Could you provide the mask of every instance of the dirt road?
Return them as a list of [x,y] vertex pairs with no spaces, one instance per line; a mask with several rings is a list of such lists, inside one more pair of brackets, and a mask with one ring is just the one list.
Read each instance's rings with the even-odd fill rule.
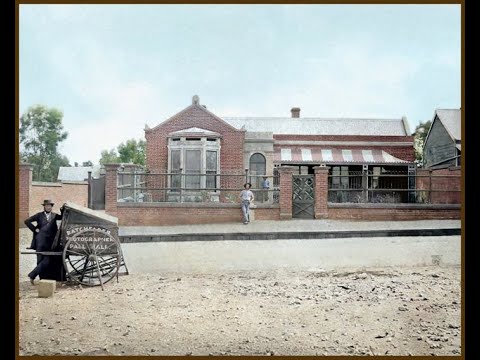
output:
[[[343,267],[338,269],[288,268],[273,269],[205,271],[197,270],[134,272],[106,284],[104,292],[100,287],[85,288],[57,283],[57,291],[53,298],[38,298],[36,287],[20,278],[19,293],[20,355],[288,355],[459,355],[461,339],[460,318],[460,266],[443,264],[439,266],[397,266]],[[28,232],[22,232],[24,241],[28,241]],[[26,270],[31,265],[20,264],[21,269]]]
[[100,287],[90,288],[60,286],[53,298],[38,298],[36,289],[26,282],[20,283],[20,355],[92,355],[96,354],[133,355],[269,355],[340,355],[344,354],[437,355],[452,355],[460,353],[460,269],[456,267],[432,267],[419,268],[356,270],[349,272],[232,272],[221,275],[165,273],[161,276],[145,275],[121,276],[119,283],[109,282],[103,292]]

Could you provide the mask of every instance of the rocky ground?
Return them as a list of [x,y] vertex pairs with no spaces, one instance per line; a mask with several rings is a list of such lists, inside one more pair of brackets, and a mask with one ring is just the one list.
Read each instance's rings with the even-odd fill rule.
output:
[[19,285],[19,333],[20,355],[386,355],[459,355],[461,350],[460,305],[460,266],[429,266],[428,267],[343,269],[339,271],[234,271],[217,274],[188,273],[132,274],[107,283],[103,292],[100,287],[83,287],[57,283],[57,291],[53,298],[38,298],[36,287],[23,280]]

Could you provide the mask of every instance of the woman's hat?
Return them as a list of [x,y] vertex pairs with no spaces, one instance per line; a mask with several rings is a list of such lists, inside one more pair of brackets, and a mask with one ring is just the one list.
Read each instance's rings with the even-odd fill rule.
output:
[[252,186],[251,183],[248,182],[244,184],[244,186],[245,188],[248,184],[250,188]]
[[54,203],[50,200],[44,200],[42,204],[41,205],[43,206],[48,205],[52,205],[53,207]]

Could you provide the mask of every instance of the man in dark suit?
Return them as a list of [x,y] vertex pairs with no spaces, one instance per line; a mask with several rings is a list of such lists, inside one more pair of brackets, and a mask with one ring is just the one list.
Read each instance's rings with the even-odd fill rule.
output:
[[[62,216],[51,211],[54,204],[51,200],[44,200],[43,204],[44,211],[36,214],[25,220],[24,222],[29,229],[34,233],[30,248],[35,250],[38,252],[47,251],[51,251],[54,240],[58,229],[56,221],[62,219]],[[37,265],[28,275],[33,286],[34,280],[39,275],[41,280],[48,268],[50,257],[45,255],[37,254]],[[36,225],[32,224],[36,221]],[[63,208],[61,208],[62,213]]]

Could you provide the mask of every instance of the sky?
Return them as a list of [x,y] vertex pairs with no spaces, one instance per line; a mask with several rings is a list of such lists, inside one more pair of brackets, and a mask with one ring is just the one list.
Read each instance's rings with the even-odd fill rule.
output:
[[19,38],[19,95],[20,117],[32,105],[40,104],[62,110],[64,128],[70,135],[58,148],[72,163],[88,161],[98,164],[102,150],[109,150],[130,139],[144,139],[144,126],[154,127],[191,104],[193,95],[198,95],[201,103],[218,116],[268,116],[289,117],[291,107],[301,107],[301,117],[407,118],[412,132],[419,123],[432,119],[436,108],[461,108],[461,5],[133,5],[22,5],[20,9]]

